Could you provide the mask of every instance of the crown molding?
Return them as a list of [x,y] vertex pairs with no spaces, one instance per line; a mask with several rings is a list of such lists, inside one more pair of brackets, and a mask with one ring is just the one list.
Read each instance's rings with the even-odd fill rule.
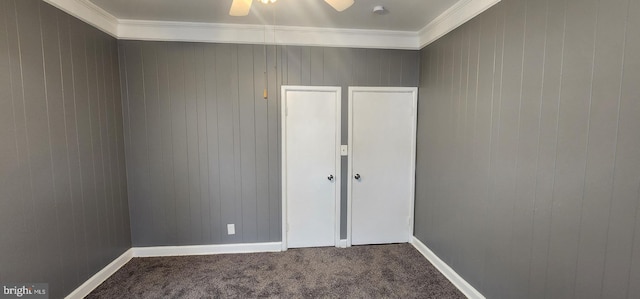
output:
[[47,3],[48,3],[61,10],[87,23],[112,36],[118,39],[118,20],[117,18],[100,7],[87,0],[42,0]]
[[502,0],[460,0],[428,24],[418,32],[419,44],[419,48],[421,49],[431,43],[460,26],[468,21],[501,1]]
[[250,44],[266,44],[317,46],[400,49],[418,49],[418,37],[416,32],[376,30],[320,28],[310,27],[250,25],[183,22],[149,21],[137,20],[120,20],[118,33],[119,39],[138,40],[208,42]]
[[403,31],[323,28],[308,27],[251,25],[186,22],[177,22],[119,19],[88,0],[42,0],[72,15],[118,39],[135,40],[202,42],[222,43],[257,44],[265,43],[270,44],[310,46],[397,49],[419,50],[499,2],[501,0],[460,0],[419,31]]

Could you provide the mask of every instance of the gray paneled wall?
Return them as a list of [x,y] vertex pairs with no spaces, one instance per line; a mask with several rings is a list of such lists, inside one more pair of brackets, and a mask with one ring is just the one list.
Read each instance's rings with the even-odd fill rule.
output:
[[[281,241],[280,126],[279,89],[281,84],[298,85],[337,85],[343,87],[343,140],[346,144],[347,85],[417,86],[419,71],[419,51],[409,51],[268,46],[266,50],[260,45],[210,44],[163,42],[120,41],[121,78],[123,87],[124,120],[131,214],[132,238],[134,246],[235,243]],[[262,99],[266,64],[268,72],[269,100]],[[236,235],[227,235],[226,224],[236,224]],[[343,160],[343,176],[346,175],[346,164]],[[343,194],[343,206],[347,199]],[[343,224],[343,236],[347,232]]]
[[0,0],[0,268],[0,282],[46,282],[50,284],[50,298],[62,298],[125,251],[131,247],[124,154],[117,44],[115,39],[41,1],[35,0]]
[[416,235],[467,280],[489,298],[640,298],[640,88],[640,0],[505,0],[494,7],[422,50],[417,168],[416,213]]

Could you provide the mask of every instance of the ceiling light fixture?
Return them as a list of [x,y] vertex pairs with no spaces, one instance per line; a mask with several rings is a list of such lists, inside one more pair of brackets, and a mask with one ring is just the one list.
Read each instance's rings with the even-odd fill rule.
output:
[[[232,0],[232,4],[228,15],[235,16],[246,16],[249,14],[253,0]],[[336,11],[341,12],[345,10],[354,4],[355,0],[323,0],[328,4],[333,7]],[[257,0],[264,4],[273,4],[278,0]]]
[[340,13],[353,5],[355,1],[353,0],[325,0],[326,4],[327,3]]

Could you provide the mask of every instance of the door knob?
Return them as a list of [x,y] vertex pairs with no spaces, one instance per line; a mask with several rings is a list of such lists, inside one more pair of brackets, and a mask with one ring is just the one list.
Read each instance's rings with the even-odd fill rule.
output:
[[328,178],[329,181],[332,181],[334,178],[333,174],[332,176],[331,174]]
[[353,177],[358,180],[361,178],[360,174],[357,174]]

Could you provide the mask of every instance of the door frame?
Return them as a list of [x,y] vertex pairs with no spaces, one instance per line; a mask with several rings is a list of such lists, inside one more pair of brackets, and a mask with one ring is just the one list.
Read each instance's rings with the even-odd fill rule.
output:
[[412,135],[410,173],[411,180],[410,185],[410,213],[409,217],[410,225],[410,238],[414,235],[415,217],[415,213],[414,209],[415,203],[415,179],[416,157],[417,123],[417,111],[418,87],[376,87],[350,86],[348,89],[348,168],[347,175],[348,175],[347,186],[347,247],[352,247],[352,201],[353,169],[353,96],[355,92],[377,92],[408,93],[412,94],[412,109],[413,107],[411,135]]
[[340,232],[341,180],[341,157],[340,153],[341,141],[341,108],[342,88],[334,86],[309,86],[283,85],[281,88],[281,100],[280,104],[281,108],[280,114],[281,122],[281,188],[282,197],[281,201],[282,209],[281,215],[282,221],[282,251],[288,250],[287,233],[287,170],[287,150],[286,146],[287,136],[286,132],[287,124],[287,91],[306,91],[333,92],[336,96],[336,126],[335,173],[335,220],[334,229],[335,233],[334,242],[334,246],[338,247],[340,240]]

